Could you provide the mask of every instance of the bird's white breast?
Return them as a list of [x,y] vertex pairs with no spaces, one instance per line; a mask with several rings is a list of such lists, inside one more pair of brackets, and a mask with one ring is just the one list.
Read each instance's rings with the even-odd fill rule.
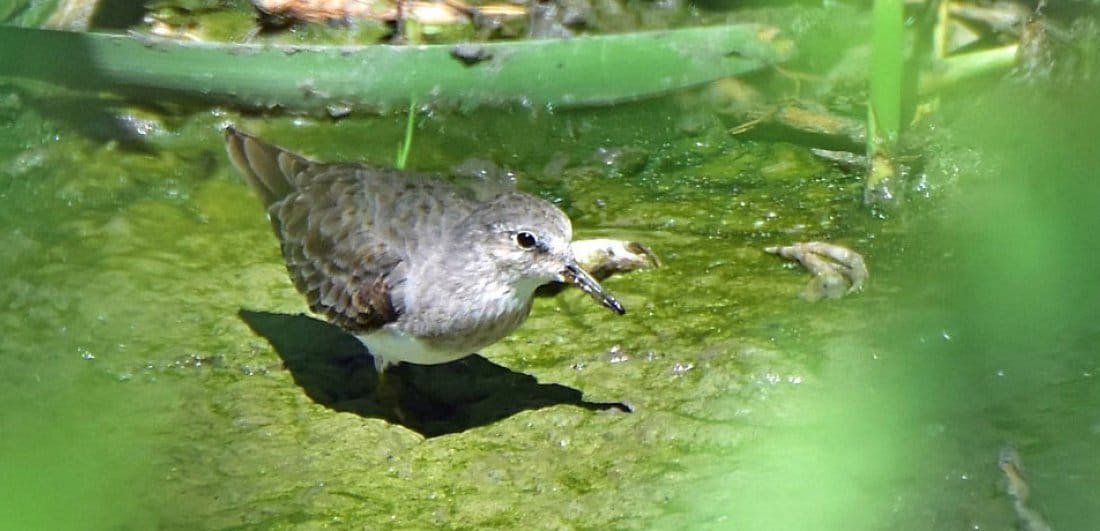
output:
[[[539,282],[533,280],[514,289],[503,288],[495,297],[488,293],[480,293],[484,297],[475,305],[452,292],[450,297],[439,296],[423,299],[438,302],[450,301],[441,308],[417,308],[422,320],[415,322],[396,322],[370,333],[358,337],[375,358],[376,367],[380,369],[403,361],[423,365],[442,364],[465,357],[503,338],[523,322],[528,314],[533,293]],[[428,332],[422,337],[416,332]]]
[[366,346],[375,360],[376,368],[381,371],[388,365],[394,365],[400,362],[408,362],[416,364],[431,365],[446,363],[472,354],[472,352],[456,352],[434,348],[425,341],[399,331],[387,328],[383,328],[368,334],[357,336],[360,341]]

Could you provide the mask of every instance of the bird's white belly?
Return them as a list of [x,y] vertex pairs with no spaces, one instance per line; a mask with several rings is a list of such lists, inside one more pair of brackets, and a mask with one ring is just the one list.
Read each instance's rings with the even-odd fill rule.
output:
[[390,330],[385,328],[369,334],[357,336],[360,341],[366,346],[374,358],[376,368],[382,370],[388,365],[394,365],[400,362],[406,362],[424,365],[432,365],[450,362],[473,354],[473,352],[459,352],[432,348],[428,343],[413,336]]

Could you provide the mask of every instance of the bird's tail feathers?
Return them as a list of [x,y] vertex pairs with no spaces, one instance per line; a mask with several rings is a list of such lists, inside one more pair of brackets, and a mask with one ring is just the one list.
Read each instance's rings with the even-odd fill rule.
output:
[[238,170],[266,207],[286,197],[297,189],[297,175],[312,162],[304,157],[263,141],[255,137],[240,131],[232,126],[225,128],[225,139],[228,156]]

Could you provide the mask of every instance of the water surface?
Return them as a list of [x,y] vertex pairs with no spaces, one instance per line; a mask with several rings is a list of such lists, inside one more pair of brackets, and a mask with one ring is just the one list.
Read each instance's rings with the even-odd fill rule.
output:
[[[308,309],[288,280],[263,212],[223,157],[220,128],[225,121],[324,159],[391,161],[404,125],[400,117],[349,119],[336,124],[205,114],[167,120],[142,143],[107,142],[14,96],[6,102],[10,133],[0,140],[2,198],[0,379],[2,522],[10,528],[189,528],[444,527],[836,529],[1009,528],[1016,520],[996,458],[1006,443],[1019,449],[1036,506],[1057,528],[1081,529],[1096,518],[1098,410],[1095,309],[1096,151],[1089,146],[1100,113],[1084,99],[1036,97],[1024,90],[1001,89],[959,114],[925,178],[933,187],[913,187],[902,209],[884,220],[860,207],[860,179],[813,159],[802,146],[735,139],[717,119],[705,127],[682,127],[689,110],[676,100],[577,112],[514,111],[422,117],[410,165],[440,172],[473,157],[514,169],[520,188],[554,201],[573,217],[578,237],[614,237],[644,241],[662,257],[665,267],[607,280],[630,313],[618,318],[574,291],[539,301],[522,330],[481,353],[505,373],[575,389],[590,403],[628,402],[634,413],[561,405],[529,407],[437,437],[321,404],[297,382],[274,347],[239,316],[241,309],[292,318]],[[844,243],[866,254],[873,280],[859,296],[811,304],[798,297],[809,276],[761,250],[768,245],[813,239]],[[472,417],[502,411],[500,401],[529,399],[504,393],[470,407]],[[1008,117],[989,109],[1025,109]]]

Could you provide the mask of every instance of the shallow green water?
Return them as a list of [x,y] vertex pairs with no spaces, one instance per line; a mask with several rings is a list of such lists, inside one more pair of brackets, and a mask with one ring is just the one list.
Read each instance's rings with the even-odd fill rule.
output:
[[[2,182],[0,385],[0,527],[21,529],[423,527],[842,529],[1009,528],[1016,519],[996,459],[1005,443],[1019,449],[1036,506],[1059,529],[1084,529],[1097,515],[1100,427],[1095,313],[1096,151],[1097,109],[1005,90],[963,113],[941,164],[928,167],[929,198],[913,190],[910,208],[884,221],[861,210],[859,181],[813,160],[801,146],[737,142],[718,123],[686,134],[679,126],[693,111],[671,101],[599,111],[425,117],[418,129],[411,165],[438,172],[471,157],[519,170],[519,186],[560,204],[574,220],[578,236],[643,240],[661,256],[666,266],[606,281],[630,312],[619,318],[571,291],[539,302],[521,332],[485,350],[484,357],[516,373],[582,391],[589,402],[629,402],[634,413],[556,405],[480,422],[531,389],[499,390],[469,408],[471,428],[427,439],[406,428],[322,406],[299,385],[269,341],[237,315],[242,309],[294,316],[307,308],[286,277],[276,244],[258,204],[224,160],[219,129],[226,115],[170,120],[148,137],[144,149],[98,141],[14,97],[1,109],[12,125],[0,142]],[[242,120],[242,127],[321,158],[391,161],[404,125],[398,117],[326,123]],[[809,304],[797,296],[809,276],[762,252],[765,245],[812,239],[840,242],[866,253],[873,276],[867,291],[850,299]],[[984,118],[1005,107],[1022,110],[995,122]]]

